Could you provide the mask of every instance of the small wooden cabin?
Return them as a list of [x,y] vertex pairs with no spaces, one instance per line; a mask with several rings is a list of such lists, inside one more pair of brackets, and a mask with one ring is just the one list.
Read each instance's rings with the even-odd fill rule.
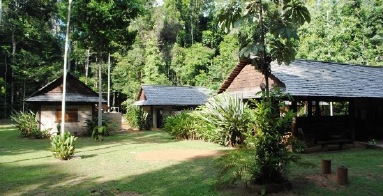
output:
[[202,87],[188,86],[174,86],[152,85],[142,85],[134,105],[140,106],[143,110],[148,112],[152,119],[152,128],[162,128],[163,124],[163,117],[171,115],[183,110],[196,108],[198,106],[203,105],[207,101],[210,91],[207,89]]
[[[296,118],[296,129],[303,132],[306,136],[311,138],[314,143],[318,143],[331,140],[346,141],[378,139],[383,139],[383,67],[376,67],[316,61],[302,60],[297,60],[288,65],[279,65],[275,62],[271,62],[271,75],[269,79],[270,86],[277,86],[294,98],[290,102],[290,108],[295,111],[300,111],[301,115]],[[260,97],[257,92],[261,91],[265,83],[265,78],[263,74],[252,65],[251,59],[241,60],[221,86],[218,93],[226,92],[238,95],[244,99],[255,99]],[[344,110],[337,113],[332,110],[337,106],[342,106]]]
[[[99,98],[98,94],[82,82],[72,75],[68,74],[67,77],[66,110],[65,119],[66,123],[65,128],[74,135],[83,135],[84,132],[85,120],[91,118],[96,111],[96,107]],[[53,134],[59,131],[62,116],[61,114],[61,110],[63,87],[63,77],[60,77],[40,89],[25,100],[29,104],[37,109],[37,116],[41,130],[49,130]],[[106,102],[103,98],[101,102],[105,103]]]

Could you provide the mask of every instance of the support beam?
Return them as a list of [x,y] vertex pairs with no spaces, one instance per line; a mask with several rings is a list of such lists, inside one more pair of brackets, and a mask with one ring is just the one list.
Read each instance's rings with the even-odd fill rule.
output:
[[307,109],[308,117],[312,117],[312,100],[310,99],[306,102],[308,102],[307,107]]
[[295,113],[297,112],[297,101],[294,100],[293,102],[292,100],[291,107],[290,109]]
[[315,116],[321,116],[321,111],[320,104],[319,106],[320,101],[316,100],[315,103]]

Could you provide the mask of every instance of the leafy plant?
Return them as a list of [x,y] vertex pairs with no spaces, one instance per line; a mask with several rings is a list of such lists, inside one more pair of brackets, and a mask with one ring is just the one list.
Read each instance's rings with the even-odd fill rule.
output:
[[368,141],[368,145],[376,145],[376,143],[375,139],[372,139]]
[[150,129],[152,126],[152,116],[146,111],[144,111],[140,110],[139,121],[140,125],[139,123],[139,129],[142,130],[150,130]]
[[23,137],[40,139],[44,138],[48,138],[50,136],[48,131],[46,130],[40,130],[38,127],[38,122],[36,118],[36,114],[31,111],[27,111],[29,112],[16,112],[12,115],[11,116],[12,121],[14,122],[21,133]]
[[217,132],[221,138],[221,144],[227,146],[229,145],[234,146],[243,143],[244,139],[244,132],[246,132],[248,128],[248,124],[251,118],[247,104],[237,97],[227,94],[223,93],[212,98],[203,106],[201,108],[200,113],[200,117],[209,123],[217,127],[219,131]]
[[[92,136],[95,128],[98,126],[98,117],[93,116],[92,118],[88,119],[85,120],[85,127],[86,131],[85,135]],[[110,135],[110,131],[111,132],[115,129],[115,125],[113,124],[109,118],[103,118],[102,121],[102,126],[105,127],[105,131],[103,131],[103,135],[105,136]]]
[[215,127],[201,118],[199,112],[200,111],[190,111],[184,110],[180,114],[169,116],[167,117],[164,126],[164,130],[168,132],[171,135],[178,139],[201,139],[205,141],[214,142],[220,142],[220,136],[218,135]]
[[252,171],[254,171],[256,166],[254,160],[254,149],[237,149],[224,156],[220,157],[217,161],[220,166],[220,171],[219,169],[217,184],[220,186],[224,186],[228,184],[233,185],[237,182],[250,182],[252,178]]
[[254,137],[255,157],[254,161],[256,165],[256,170],[253,171],[252,176],[252,180],[256,183],[260,184],[279,183],[285,182],[287,179],[287,170],[289,162],[298,160],[298,157],[290,153],[283,142],[283,137],[288,130],[289,132],[293,117],[293,113],[290,111],[280,114],[280,108],[285,108],[283,100],[287,96],[282,94],[279,90],[271,91],[270,97],[261,99],[260,101],[256,103],[256,109],[254,110],[255,124],[255,129],[256,131]]
[[299,139],[295,136],[291,135],[289,135],[289,139],[288,137],[286,145],[291,145],[292,151],[292,152],[297,153],[302,153],[307,149],[307,145],[306,142]]
[[183,111],[179,114],[167,117],[166,121],[164,125],[164,130],[168,132],[171,135],[178,139],[191,139],[196,138],[196,131],[194,122],[194,118],[190,115],[190,111]]
[[130,127],[135,128],[139,128],[140,126],[141,112],[139,107],[137,106],[130,105],[126,107],[127,111],[125,115],[125,119],[126,119],[130,126]]
[[49,138],[51,135],[49,131],[50,130],[36,130],[32,132],[32,137],[36,139],[40,139]]
[[102,141],[103,139],[103,135],[108,135],[108,130],[106,126],[97,126],[93,128],[92,134],[92,138],[93,138],[97,141]]
[[69,132],[66,132],[62,135],[57,135],[51,136],[50,141],[51,139],[51,151],[53,152],[53,156],[62,160],[67,160],[74,154],[75,150],[75,142],[77,138],[77,137],[72,136]]
[[289,131],[293,117],[293,113],[291,112],[280,113],[280,109],[285,107],[283,100],[287,97],[278,90],[274,91],[272,90],[269,98],[263,98],[259,101],[255,102],[256,107],[253,111],[254,122],[253,129],[248,129],[248,132],[244,133],[246,137],[245,144],[242,149],[233,152],[227,156],[222,157],[221,164],[222,164],[219,176],[219,181],[233,184],[238,181],[242,181],[260,184],[262,185],[272,183],[282,183],[287,181],[288,165],[291,161],[297,162],[299,157],[289,152],[283,139],[286,132]]

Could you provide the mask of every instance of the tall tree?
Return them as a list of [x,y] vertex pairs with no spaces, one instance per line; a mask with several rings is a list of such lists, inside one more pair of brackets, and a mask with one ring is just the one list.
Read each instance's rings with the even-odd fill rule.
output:
[[[2,18],[0,32],[0,53],[2,58],[0,62],[0,69],[6,82],[6,92],[4,102],[4,111],[20,110],[23,102],[24,96],[30,94],[45,83],[59,74],[59,63],[61,51],[59,37],[54,35],[52,31],[51,21],[54,17],[56,10],[56,2],[43,0],[30,1],[14,0],[6,0],[2,2]],[[28,88],[25,87],[25,82],[28,82]]]
[[341,1],[337,2],[328,0],[323,0],[319,2],[313,0],[308,2],[309,8],[313,19],[311,25],[303,25],[300,30],[301,44],[297,57],[315,60],[333,61],[340,62],[373,65],[383,65],[383,18],[382,14],[383,8],[383,2],[372,0],[360,1],[362,0],[348,1]]
[[289,65],[295,58],[299,37],[297,33],[299,27],[305,23],[310,21],[310,13],[301,0],[283,0],[279,1],[257,0],[252,1],[248,1],[244,4],[238,1],[232,1],[227,5],[222,8],[219,18],[221,25],[226,29],[236,28],[239,32],[239,41],[241,46],[240,57],[254,58],[254,65],[258,67],[262,71],[265,76],[266,86],[266,94],[268,94],[268,77],[270,74],[270,61],[275,60],[280,64],[283,62]]
[[142,82],[145,84],[170,84],[170,82],[164,73],[165,67],[165,63],[159,50],[157,40],[155,36],[153,36],[146,40],[145,47],[146,48],[145,53],[145,64],[143,68],[142,75]]
[[135,42],[132,46],[132,49],[128,51],[127,55],[121,55],[115,54],[115,58],[117,62],[116,66],[112,72],[113,88],[115,91],[123,93],[127,96],[127,101],[126,99],[127,104],[131,104],[135,99],[139,90],[142,78],[142,70],[145,64],[145,59],[142,57],[145,56],[145,51],[141,39],[137,38]]
[[135,32],[129,31],[128,27],[135,17],[140,13],[142,8],[140,0],[122,1],[85,0],[81,0],[73,2],[73,26],[74,28],[73,39],[80,41],[84,48],[90,48],[96,52],[97,60],[105,62],[109,53],[113,53],[122,47],[125,47],[131,45],[135,36]]

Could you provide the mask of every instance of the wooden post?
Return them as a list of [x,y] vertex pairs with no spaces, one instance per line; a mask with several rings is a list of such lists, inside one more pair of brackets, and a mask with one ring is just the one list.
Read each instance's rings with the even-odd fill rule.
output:
[[331,160],[322,160],[322,174],[331,174]]
[[312,117],[312,101],[310,98],[308,101],[308,107],[307,105],[308,108],[307,109],[308,117]]
[[348,123],[351,134],[351,138],[349,139],[351,139],[354,145],[355,137],[355,104],[353,99],[350,99],[349,101],[348,110],[349,116]]
[[320,105],[319,106],[320,101],[316,100],[315,103],[315,116],[321,116],[321,112]]
[[348,169],[346,167],[342,166],[343,167],[338,167],[337,170],[336,174],[337,184],[340,185],[346,185],[348,181]]

